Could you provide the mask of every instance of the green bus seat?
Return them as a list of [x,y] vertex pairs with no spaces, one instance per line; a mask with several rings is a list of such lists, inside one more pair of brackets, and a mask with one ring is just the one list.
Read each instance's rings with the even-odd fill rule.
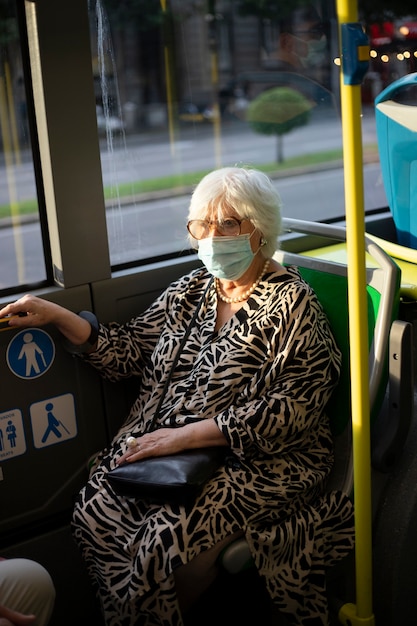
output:
[[[283,219],[284,234],[281,248],[274,257],[282,264],[297,266],[302,276],[314,289],[326,313],[338,344],[342,352],[342,366],[340,382],[327,407],[335,443],[335,464],[327,486],[327,490],[340,490],[353,498],[353,472],[351,420],[348,287],[346,255],[346,229],[329,225],[289,219]],[[400,454],[407,435],[412,403],[412,385],[409,377],[405,376],[403,382],[399,379],[398,368],[404,367],[404,362],[412,370],[410,363],[410,325],[397,319],[399,306],[401,273],[397,264],[371,239],[366,238],[366,288],[368,323],[369,383],[371,423],[378,424],[381,409],[385,404],[388,381],[392,378],[397,382],[389,386],[388,417],[395,425],[388,428],[389,436],[381,434],[373,444],[377,451],[375,463],[385,472]],[[252,563],[250,552],[245,539],[241,538],[226,547],[221,556],[221,564],[228,573],[235,574],[250,567]]]

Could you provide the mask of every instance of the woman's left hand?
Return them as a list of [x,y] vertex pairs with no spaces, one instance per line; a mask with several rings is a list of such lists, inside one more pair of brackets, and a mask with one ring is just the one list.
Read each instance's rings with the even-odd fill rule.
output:
[[126,440],[126,445],[127,451],[117,461],[117,465],[127,462],[131,462],[150,457],[169,455],[177,453],[186,448],[186,438],[185,427],[181,428],[162,428],[135,438],[130,436]]
[[227,446],[228,442],[218,427],[214,419],[205,419],[177,428],[161,428],[136,438],[127,436],[126,441],[126,452],[115,462],[119,465],[125,462],[130,462],[151,457],[161,456],[174,454],[184,450],[208,446]]

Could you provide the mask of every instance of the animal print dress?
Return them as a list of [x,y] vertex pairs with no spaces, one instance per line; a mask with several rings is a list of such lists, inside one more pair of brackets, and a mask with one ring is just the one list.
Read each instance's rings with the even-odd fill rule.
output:
[[101,325],[97,350],[86,358],[109,380],[134,376],[138,377],[138,394],[131,413],[108,449],[101,453],[88,483],[79,495],[73,515],[73,532],[100,598],[106,626],[179,626],[183,624],[175,593],[173,570],[242,528],[256,564],[272,599],[293,624],[326,624],[325,567],[345,555],[352,547],[352,508],[348,497],[338,493],[322,496],[323,484],[332,466],[332,441],[324,409],[339,376],[341,357],[316,296],[294,268],[268,272],[249,299],[219,331],[215,331],[217,297],[214,288],[208,292],[182,352],[160,412],[160,425],[178,427],[204,417],[213,419],[228,441],[233,455],[204,488],[192,506],[161,505],[116,495],[105,476],[126,449],[126,435],[140,436],[146,431],[158,402],[175,351],[210,278],[205,269],[196,270],[172,284],[147,311],[123,325]]

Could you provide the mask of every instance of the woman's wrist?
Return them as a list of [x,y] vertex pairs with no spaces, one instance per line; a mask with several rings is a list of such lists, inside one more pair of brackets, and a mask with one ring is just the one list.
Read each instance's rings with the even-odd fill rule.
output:
[[74,343],[66,337],[64,340],[64,345],[67,351],[73,354],[85,354],[91,352],[95,347],[97,343],[99,331],[99,323],[97,318],[91,311],[80,311],[77,316],[90,324],[90,333],[86,341],[80,344]]

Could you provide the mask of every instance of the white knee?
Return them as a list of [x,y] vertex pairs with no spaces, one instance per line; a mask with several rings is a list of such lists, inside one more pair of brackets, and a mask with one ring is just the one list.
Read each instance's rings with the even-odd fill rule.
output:
[[45,568],[38,563],[29,559],[19,558],[13,558],[0,561],[0,596],[2,604],[13,610],[26,614],[36,614],[36,626],[46,626],[51,616],[55,600],[55,589],[51,577]]

